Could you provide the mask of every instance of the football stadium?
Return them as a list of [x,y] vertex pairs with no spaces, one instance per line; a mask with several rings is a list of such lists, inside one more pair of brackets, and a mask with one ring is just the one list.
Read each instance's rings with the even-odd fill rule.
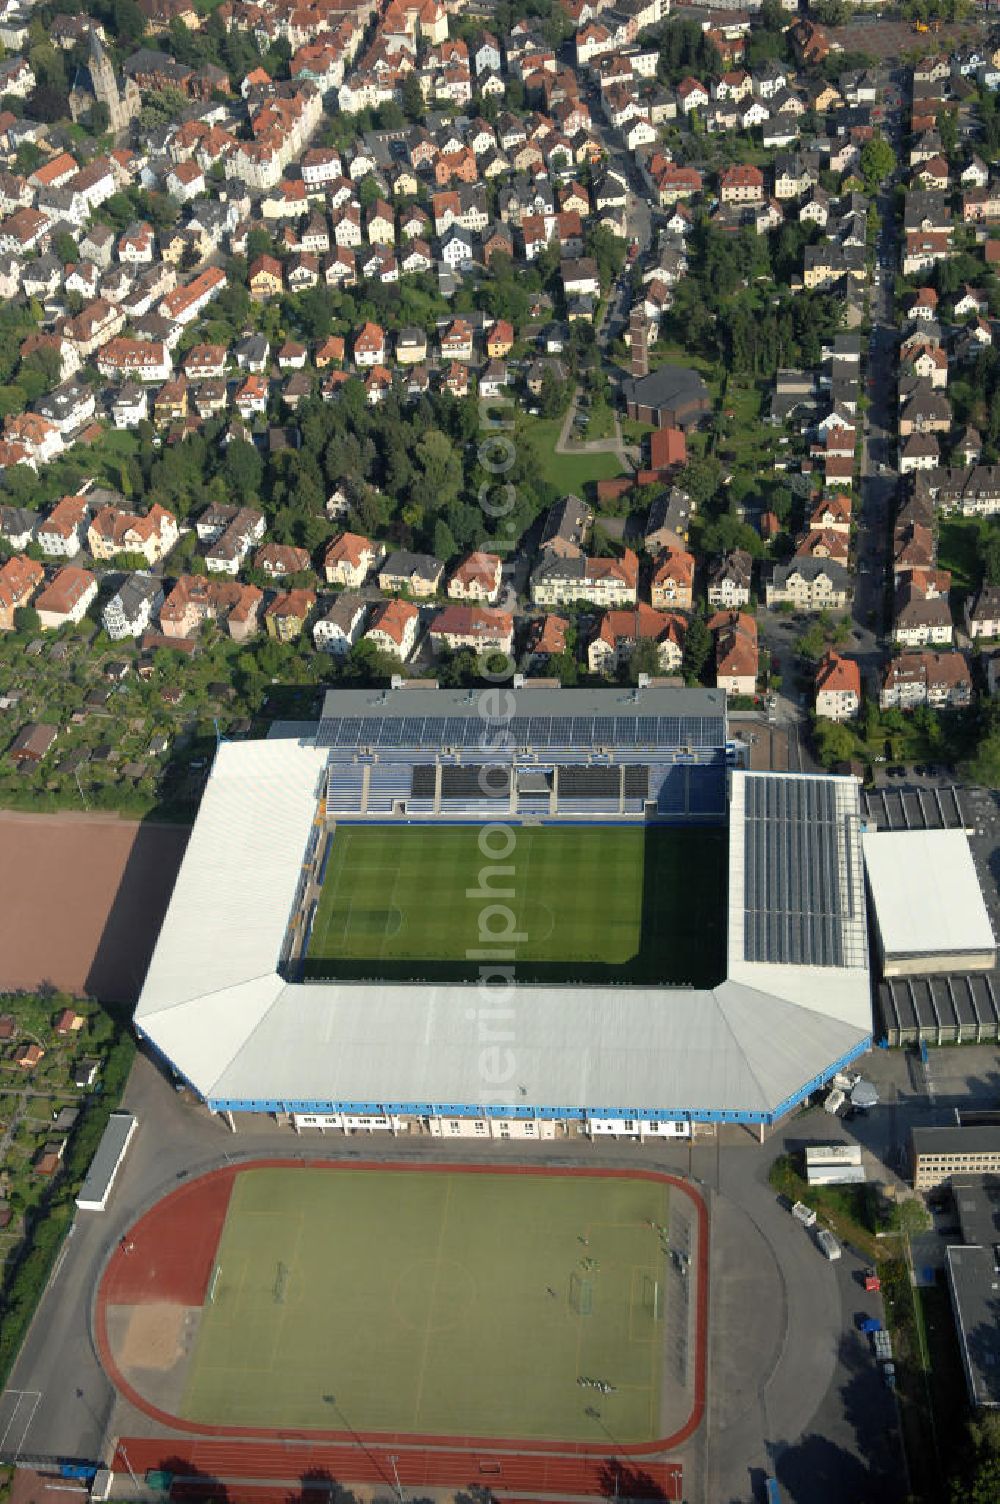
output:
[[155,1051],[218,1113],[275,1113],[298,1127],[538,1139],[579,1131],[641,1137],[687,1135],[693,1122],[771,1125],[871,1044],[872,1021],[858,784],[849,778],[747,772],[729,735],[724,692],[643,683],[639,688],[558,689],[515,682],[512,688],[468,692],[418,685],[328,692],[318,725],[280,728],[266,740],[221,743],[136,1012],[136,1026]]

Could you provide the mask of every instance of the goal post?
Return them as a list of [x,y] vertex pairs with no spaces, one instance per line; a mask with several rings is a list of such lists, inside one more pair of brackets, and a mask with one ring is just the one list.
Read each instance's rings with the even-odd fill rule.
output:
[[656,1321],[660,1319],[662,1314],[661,1303],[661,1290],[660,1281],[653,1276],[645,1275],[643,1281],[643,1306],[645,1311]]

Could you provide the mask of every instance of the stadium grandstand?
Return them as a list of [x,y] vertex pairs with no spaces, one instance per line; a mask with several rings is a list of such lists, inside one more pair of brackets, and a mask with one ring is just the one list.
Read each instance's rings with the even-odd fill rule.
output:
[[633,690],[519,688],[524,711],[497,723],[497,733],[484,737],[483,700],[502,703],[509,691],[454,691],[420,687],[332,692],[327,698],[316,741],[328,754],[325,800],[327,816],[336,820],[401,817],[409,819],[583,818],[723,819],[725,813],[726,713],[724,692],[645,685]]
[[[314,731],[220,745],[137,1008],[136,1030],[211,1109],[226,1115],[267,1111],[298,1126],[529,1139],[579,1132],[647,1136],[689,1134],[693,1123],[773,1124],[870,1046],[872,1024],[858,782],[850,778],[746,772],[735,766],[722,693],[651,685],[628,689],[442,691],[426,687],[330,692]],[[661,984],[610,965],[597,982],[545,982],[529,966],[518,979],[516,948],[499,987],[494,964],[478,984],[429,975],[400,982],[390,968],[369,980],[302,980],[308,931],[339,843],[371,842],[391,859],[398,846],[474,827],[523,836],[534,869],[550,830],[557,846],[596,840],[599,858],[623,845],[642,854],[646,834],[673,829],[685,840],[723,842],[726,888],[718,916],[699,911],[693,872],[673,886],[641,885],[640,928],[657,928],[665,891],[689,907],[683,919],[698,934],[716,923],[722,934],[721,976],[715,986]],[[388,955],[406,916],[397,870],[385,867],[385,908],[361,913],[362,937],[377,956]],[[579,932],[592,935],[621,900],[618,883],[599,874],[598,902]],[[570,869],[558,897],[561,908],[595,901],[582,867],[578,886]],[[618,933],[632,942],[635,917],[623,912]],[[344,913],[357,922],[357,894],[347,892]]]

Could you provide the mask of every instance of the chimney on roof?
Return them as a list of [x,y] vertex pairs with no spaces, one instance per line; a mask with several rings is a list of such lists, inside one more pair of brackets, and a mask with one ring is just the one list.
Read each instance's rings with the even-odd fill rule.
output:
[[631,374],[634,380],[647,375],[649,370],[648,361],[648,334],[646,321],[643,311],[639,308],[633,308],[630,317],[629,328],[631,360]]

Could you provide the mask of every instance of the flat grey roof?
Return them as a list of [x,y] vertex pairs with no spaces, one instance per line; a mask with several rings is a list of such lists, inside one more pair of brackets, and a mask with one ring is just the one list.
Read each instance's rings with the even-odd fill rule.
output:
[[1000,1273],[994,1248],[981,1246],[952,1246],[947,1249],[947,1266],[970,1397],[974,1405],[1000,1406],[1000,1325],[997,1320],[997,1303],[1000,1298]]
[[136,1120],[132,1113],[125,1111],[117,1111],[112,1113],[76,1199],[77,1206],[101,1205],[106,1199],[123,1153],[135,1128]]
[[438,690],[434,689],[328,690],[316,736],[317,746],[338,749],[358,746],[434,748],[477,745],[484,741],[498,750],[520,747],[685,746],[722,749],[726,739],[726,692],[659,686],[640,689],[596,689]]
[[886,957],[980,954],[996,950],[995,940],[965,830],[960,829],[866,832],[863,841],[865,864],[882,946]]
[[952,1191],[962,1231],[963,1241],[967,1244],[1000,1245],[1000,1178],[984,1176],[963,1176],[952,1179]]
[[920,1154],[943,1155],[986,1153],[1000,1152],[1000,1127],[955,1125],[936,1127],[915,1127],[911,1129],[914,1151]]
[[588,687],[576,688],[533,687],[529,684],[516,689],[503,686],[495,690],[410,687],[328,690],[324,699],[322,717],[341,716],[465,716],[487,718],[484,707],[489,711],[489,718],[511,715],[626,715],[631,714],[716,716],[725,712],[726,695],[724,690],[652,685],[641,688]]

